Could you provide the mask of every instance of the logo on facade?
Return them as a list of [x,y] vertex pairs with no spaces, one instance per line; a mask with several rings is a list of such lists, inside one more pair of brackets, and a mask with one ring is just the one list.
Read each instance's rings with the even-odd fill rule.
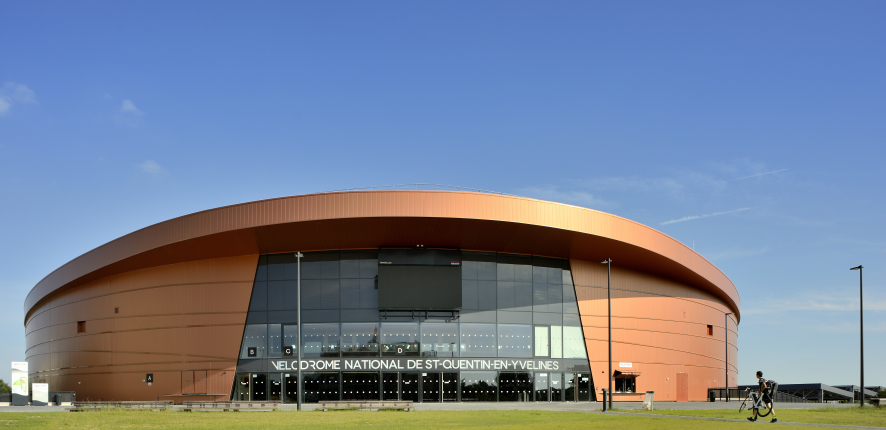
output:
[[257,347],[248,347],[247,356],[252,358],[257,357]]
[[293,356],[294,354],[294,350],[293,346],[286,346],[283,348],[283,352],[284,356]]

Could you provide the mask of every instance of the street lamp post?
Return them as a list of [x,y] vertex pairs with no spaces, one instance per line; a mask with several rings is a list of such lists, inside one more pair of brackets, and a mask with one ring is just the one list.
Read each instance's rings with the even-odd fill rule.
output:
[[726,378],[725,381],[725,398],[727,403],[729,401],[728,380],[728,315],[735,315],[731,312],[729,312],[724,314],[724,326],[725,332],[724,336],[725,348],[725,374]]
[[297,257],[297,337],[296,341],[297,359],[297,410],[301,410],[303,391],[303,387],[301,373],[302,350],[301,339],[301,308],[300,303],[301,299],[300,288],[300,261],[303,256],[302,252],[298,252],[294,255]]
[[864,408],[864,389],[865,391],[864,382],[864,355],[863,316],[863,277],[862,275],[864,266],[860,265],[849,270],[858,270],[860,276],[859,280],[860,296],[860,385],[860,406]]
[[612,407],[613,386],[612,367],[612,335],[611,312],[611,257],[601,262],[601,264],[607,264],[607,302],[608,310],[607,314],[608,318],[608,372],[608,388],[609,386],[608,406],[611,411]]

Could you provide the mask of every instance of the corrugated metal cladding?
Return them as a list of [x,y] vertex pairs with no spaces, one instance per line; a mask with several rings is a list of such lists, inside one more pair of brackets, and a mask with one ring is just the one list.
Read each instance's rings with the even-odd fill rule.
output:
[[[676,380],[685,381],[692,400],[702,400],[707,387],[724,385],[727,358],[731,385],[735,381],[740,298],[736,288],[721,271],[686,246],[653,229],[613,215],[574,206],[517,197],[465,192],[433,191],[364,191],[306,195],[246,203],[195,213],[150,226],[96,248],[52,272],[32,289],[24,303],[27,355],[35,382],[47,381],[52,391],[76,391],[79,399],[153,399],[166,395],[229,394],[259,255],[284,252],[347,249],[362,249],[420,244],[468,250],[545,256],[571,260],[581,319],[594,377],[605,379],[605,321],[606,273],[599,260],[613,258],[613,319],[616,362],[630,364],[637,375],[637,391],[656,390],[656,400],[676,398]],[[143,381],[150,370],[155,380],[148,388]]]

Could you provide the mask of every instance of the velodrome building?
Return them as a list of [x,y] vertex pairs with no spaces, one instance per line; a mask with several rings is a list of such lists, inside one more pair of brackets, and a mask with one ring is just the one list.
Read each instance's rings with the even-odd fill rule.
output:
[[146,227],[83,254],[49,274],[32,289],[25,301],[26,354],[31,382],[48,382],[51,391],[75,391],[78,400],[264,400],[294,403],[300,394],[305,401],[370,399],[427,402],[521,402],[600,401],[608,382],[607,265],[600,262],[611,258],[612,364],[616,401],[640,400],[646,391],[654,391],[657,401],[702,401],[711,387],[736,386],[737,327],[740,317],[740,295],[728,277],[692,249],[654,229],[614,215],[575,206],[514,196],[467,190],[368,190],[319,193],[251,202],[194,213]]

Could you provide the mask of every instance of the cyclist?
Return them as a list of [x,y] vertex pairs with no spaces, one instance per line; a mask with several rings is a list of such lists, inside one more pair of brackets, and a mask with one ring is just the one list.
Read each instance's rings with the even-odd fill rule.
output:
[[[771,386],[770,381],[764,380],[762,371],[757,371],[756,376],[758,379],[759,389],[756,395],[762,396],[762,402],[766,404],[770,408],[772,415],[771,423],[775,423],[778,421],[775,415],[774,405],[771,396],[773,387]],[[758,413],[756,408],[753,409],[754,415],[755,416],[746,418],[750,421],[756,422]]]

